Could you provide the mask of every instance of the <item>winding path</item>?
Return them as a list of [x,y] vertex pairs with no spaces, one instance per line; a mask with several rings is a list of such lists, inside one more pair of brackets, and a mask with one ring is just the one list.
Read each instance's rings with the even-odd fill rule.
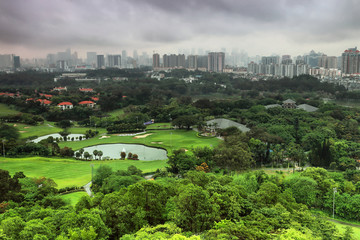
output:
[[88,195],[91,197],[93,197],[93,193],[91,191],[90,187],[92,183],[91,180],[90,182],[83,186],[83,187]]

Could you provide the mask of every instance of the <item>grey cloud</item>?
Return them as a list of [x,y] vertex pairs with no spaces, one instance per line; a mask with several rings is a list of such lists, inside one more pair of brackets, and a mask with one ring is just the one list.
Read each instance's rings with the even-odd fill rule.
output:
[[[29,0],[0,1],[0,44],[26,46],[30,48],[60,48],[64,46],[78,46],[96,48],[116,47],[120,46],[124,48],[142,46],[169,46],[174,44],[189,43],[194,39],[199,40],[203,39],[210,43],[212,38],[226,42],[232,38],[240,37],[245,40],[256,35],[276,46],[277,42],[271,42],[271,36],[276,35],[295,43],[308,44],[310,49],[312,43],[341,41],[345,37],[351,39],[358,39],[360,15],[356,14],[360,4],[354,0],[339,1],[335,0],[213,0],[112,0],[102,1],[98,0],[54,1]],[[218,43],[214,39],[213,44],[216,49]]]

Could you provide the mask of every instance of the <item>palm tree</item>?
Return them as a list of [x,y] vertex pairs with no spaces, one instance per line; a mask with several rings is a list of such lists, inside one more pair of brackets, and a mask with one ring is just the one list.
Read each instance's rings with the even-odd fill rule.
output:
[[90,156],[89,152],[84,152],[84,156],[86,160],[87,160]]
[[102,151],[98,151],[99,160],[101,160],[101,158],[103,154],[103,152]]
[[84,152],[84,149],[82,148],[80,149],[79,150],[80,155],[81,153],[81,158]]
[[98,155],[98,150],[94,150],[93,153],[95,157],[96,160],[96,156]]

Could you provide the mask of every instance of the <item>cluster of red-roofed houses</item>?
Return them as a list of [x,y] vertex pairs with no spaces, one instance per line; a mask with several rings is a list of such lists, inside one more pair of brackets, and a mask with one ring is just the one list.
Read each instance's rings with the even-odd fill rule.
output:
[[[53,102],[49,100],[54,96],[50,94],[40,93],[39,94],[40,98],[28,98],[27,97],[26,102],[40,102],[40,105],[45,106],[50,106]],[[79,101],[78,105],[87,107],[91,108],[95,108],[96,102],[99,101],[99,97],[95,96],[91,97],[91,100],[89,100]],[[74,107],[73,103],[69,102],[62,102],[56,105],[62,110],[66,110],[71,109]],[[19,92],[17,93],[0,92],[0,97],[10,97],[14,98],[22,96]],[[95,91],[91,88],[79,88],[79,91],[85,93],[92,93]],[[67,91],[67,87],[55,87],[50,91],[59,91],[57,92]]]
[[[62,102],[57,105],[61,110],[73,109],[71,108],[73,108],[73,104],[70,102]],[[96,104],[95,102],[91,101],[82,101],[78,103],[78,105],[83,106],[89,107],[90,108],[94,108]]]
[[1,96],[5,97],[9,97],[14,98],[19,97],[22,95],[18,92],[19,93],[12,93],[4,92],[0,92],[0,97],[3,97]]
[[[30,98],[26,99],[27,102],[31,101],[36,102],[41,102],[39,103],[44,106],[48,106],[53,102],[49,100],[47,100],[53,97],[53,95],[40,93],[39,96],[47,98],[45,99],[40,99]],[[94,108],[96,104],[96,103],[99,99],[99,97],[91,97],[91,100],[87,100],[79,102],[78,105],[83,106],[89,107],[90,108]],[[73,103],[69,102],[62,102],[58,104],[56,106],[62,110],[66,110],[71,109],[74,107]],[[92,93],[95,91],[91,88],[79,88],[80,93],[81,92],[88,93]],[[57,92],[67,91],[67,87],[55,87],[50,91],[59,91]]]

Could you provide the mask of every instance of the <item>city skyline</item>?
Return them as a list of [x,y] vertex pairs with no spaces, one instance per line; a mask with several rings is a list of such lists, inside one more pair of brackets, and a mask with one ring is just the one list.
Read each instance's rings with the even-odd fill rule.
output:
[[219,52],[224,47],[229,53],[233,49],[244,50],[251,56],[257,55],[268,56],[275,54],[303,55],[313,49],[317,52],[323,52],[329,55],[340,56],[347,47],[357,46],[359,27],[357,23],[360,17],[356,12],[359,8],[360,2],[327,0],[317,1],[312,0],[300,1],[289,0],[279,1],[260,0],[254,1],[213,0],[203,1],[172,1],[161,0],[147,1],[143,0],[134,2],[129,0],[115,1],[63,1],[59,2],[34,0],[0,1],[0,12],[2,19],[0,23],[0,54],[14,54],[26,58],[44,58],[49,53],[55,53],[70,47],[78,52],[80,58],[86,58],[86,52],[97,52],[103,54],[120,54],[122,50],[127,50],[129,56],[136,48],[140,54],[144,51],[151,54],[155,51],[161,53],[178,53],[178,49],[199,49]]

